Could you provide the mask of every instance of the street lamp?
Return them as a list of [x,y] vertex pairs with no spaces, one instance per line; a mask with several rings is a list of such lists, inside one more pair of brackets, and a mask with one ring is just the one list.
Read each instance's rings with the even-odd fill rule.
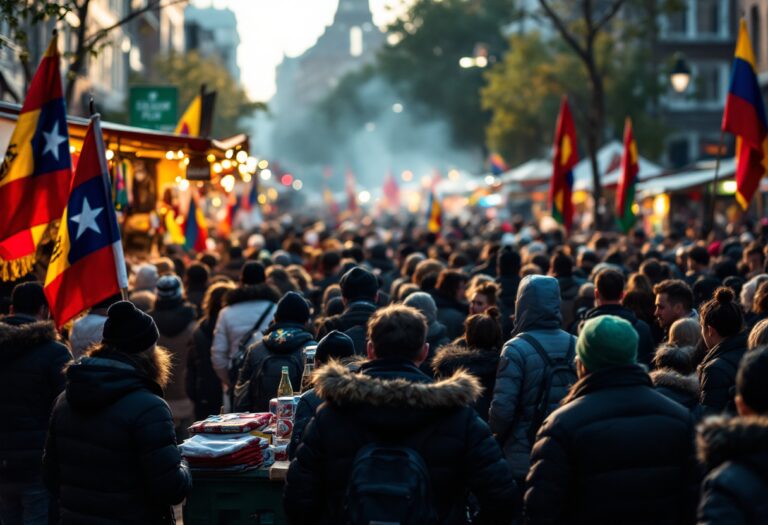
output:
[[670,81],[674,90],[678,93],[683,93],[688,88],[691,77],[691,72],[690,68],[682,54],[678,53],[675,56],[675,60],[673,68],[670,74]]

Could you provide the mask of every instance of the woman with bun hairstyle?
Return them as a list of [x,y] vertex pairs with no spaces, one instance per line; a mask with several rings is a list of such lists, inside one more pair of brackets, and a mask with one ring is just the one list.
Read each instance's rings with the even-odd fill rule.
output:
[[437,379],[451,377],[459,368],[463,368],[479,379],[483,388],[483,394],[475,403],[475,408],[480,417],[487,422],[490,404],[493,395],[496,378],[496,372],[499,364],[501,347],[503,342],[500,324],[500,311],[494,307],[490,307],[483,313],[471,315],[465,322],[465,330],[463,338],[466,342],[466,346],[459,344],[446,345],[437,352],[432,362],[432,366]]
[[170,379],[171,359],[169,353],[157,346],[159,333],[154,320],[127,301],[119,301],[109,308],[101,342],[90,348],[82,358],[71,364],[66,371],[66,390],[58,398],[52,412],[43,460],[45,483],[59,501],[61,524],[137,524],[150,525],[174,523],[172,506],[181,503],[191,489],[191,477],[187,467],[182,463],[170,408],[163,398],[163,390]]
[[702,336],[707,349],[707,353],[698,370],[701,389],[701,404],[704,415],[717,414],[725,411],[735,415],[734,388],[739,364],[747,348],[747,333],[743,330],[744,322],[742,309],[735,299],[734,293],[730,288],[720,287],[715,291],[714,298],[703,305],[700,316]]

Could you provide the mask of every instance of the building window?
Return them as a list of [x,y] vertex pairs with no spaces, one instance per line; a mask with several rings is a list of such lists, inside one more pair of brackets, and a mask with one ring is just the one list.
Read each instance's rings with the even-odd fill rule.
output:
[[698,0],[696,17],[697,21],[697,34],[718,34],[720,26],[720,0]]
[[687,32],[688,9],[687,8],[681,8],[675,11],[668,16],[668,32],[671,34],[686,34]]
[[760,32],[760,22],[759,9],[757,5],[753,5],[750,10],[750,35],[754,48],[756,61],[759,63],[761,61],[762,49],[762,44]]
[[703,102],[719,102],[721,99],[721,76],[720,78],[721,67],[717,64],[700,64],[697,68],[696,78],[697,98]]
[[689,149],[689,142],[687,138],[682,138],[673,140],[668,143],[668,156],[670,165],[674,168],[681,168],[689,164],[690,160]]

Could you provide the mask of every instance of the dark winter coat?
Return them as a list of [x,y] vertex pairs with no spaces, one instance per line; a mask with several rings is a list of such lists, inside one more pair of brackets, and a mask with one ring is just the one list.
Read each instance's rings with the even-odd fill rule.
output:
[[[637,358],[638,362],[649,366],[655,353],[655,346],[651,330],[648,324],[638,318],[631,310],[620,305],[606,304],[590,309],[585,316],[585,320],[592,319],[604,315],[611,315],[619,317],[629,322],[638,334],[638,347]],[[580,325],[579,331],[582,329]]]
[[[312,334],[306,331],[303,326],[289,323],[278,323],[272,327],[260,342],[249,348],[248,354],[241,370],[235,391],[236,398],[235,411],[248,412],[265,412],[269,410],[269,406],[259,406],[256,397],[258,390],[257,386],[259,371],[265,360],[271,355],[278,355],[293,356],[299,363],[303,362],[303,349],[314,341]],[[293,384],[294,391],[298,391],[300,385]]]
[[587,375],[574,386],[563,406],[549,416],[539,431],[531,459],[531,470],[527,477],[525,498],[526,524],[638,524],[656,525],[690,523],[695,512],[697,482],[693,437],[693,420],[689,411],[654,390],[649,375],[638,364],[602,369]]
[[305,431],[303,440],[289,469],[284,497],[286,511],[293,524],[337,524],[342,522],[342,503],[353,460],[359,449],[374,439],[392,440],[416,450],[423,458],[428,468],[432,484],[433,499],[440,524],[465,523],[464,504],[467,491],[471,490],[479,502],[484,516],[479,523],[508,524],[514,511],[515,486],[508,465],[487,427],[470,406],[480,394],[480,382],[462,370],[448,379],[435,383],[411,363],[403,360],[387,359],[366,363],[357,374],[340,365],[331,363],[318,370],[315,385],[317,393],[324,401]]
[[437,321],[428,324],[426,341],[429,345],[428,355],[424,362],[419,366],[420,370],[429,376],[433,378],[433,370],[432,363],[438,350],[442,347],[451,343],[451,341],[448,337],[446,327],[441,323]]
[[734,401],[736,376],[739,364],[747,348],[747,332],[743,332],[737,335],[727,338],[710,350],[699,367],[698,372],[701,388],[701,394],[700,401],[704,415],[718,414],[726,411],[731,414],[735,414],[735,408]]
[[700,391],[698,377],[694,374],[685,376],[671,369],[658,369],[651,372],[650,376],[657,392],[661,393],[667,397],[679,403],[692,411],[696,409],[699,403]]
[[738,417],[733,419],[711,418],[700,427],[697,441],[699,456],[708,473],[702,485],[698,516],[698,525],[755,525],[768,523],[768,417]]
[[318,340],[334,330],[345,332],[353,339],[356,355],[366,355],[366,326],[368,321],[378,307],[373,303],[365,301],[355,301],[348,304],[345,309],[341,314],[326,318],[321,325],[317,335]]
[[496,380],[496,374],[500,358],[500,349],[496,348],[487,349],[467,348],[463,346],[451,346],[443,347],[435,357],[432,363],[435,376],[439,378],[446,378],[452,376],[458,369],[463,368],[479,380],[484,391],[474,404],[476,411],[484,421],[488,421],[488,414]]
[[511,317],[514,313],[516,298],[521,279],[515,274],[510,276],[500,276],[497,281],[501,288],[500,294],[497,298],[497,305],[501,314],[502,337],[506,340],[510,335],[514,327],[514,323]]
[[194,348],[189,352],[187,366],[187,393],[194,403],[196,420],[201,420],[210,415],[216,415],[220,413],[222,402],[222,389],[221,382],[213,369],[211,361],[211,349],[215,322],[211,322],[208,317],[200,320],[196,326],[193,336]]
[[[529,437],[531,425],[536,414],[537,403],[544,378],[546,363],[529,343],[519,337],[514,337],[503,346],[489,414],[490,428],[501,442],[506,456],[512,466],[516,479],[523,479],[529,469],[529,457],[532,444]],[[522,281],[517,297],[515,336],[523,332],[535,338],[552,357],[563,357],[567,354],[571,340],[576,340],[571,334],[561,330],[560,293],[556,279],[537,275],[527,277]],[[554,385],[550,392],[550,404],[556,404],[567,394],[568,386]]]
[[196,319],[201,317],[203,314],[202,305],[204,297],[206,293],[207,289],[205,286],[200,288],[187,288],[186,293],[187,301],[195,306],[196,315]]
[[125,357],[117,353],[103,353],[96,357],[86,358],[67,369],[67,389],[58,399],[53,411],[44,458],[45,480],[50,490],[59,496],[62,523],[82,525],[93,524],[147,524],[166,523],[172,506],[181,502],[191,489],[191,477],[186,467],[182,466],[180,453],[176,445],[173,421],[169,407],[162,398],[162,391],[157,384],[138,372]]
[[562,328],[567,330],[573,322],[575,318],[575,302],[579,292],[580,287],[583,281],[578,280],[574,277],[571,276],[567,277],[556,277],[560,287],[561,299],[560,306],[562,318]]
[[3,319],[0,323],[0,420],[0,484],[7,482],[39,481],[41,477],[41,459],[51,411],[55,399],[64,388],[65,380],[63,369],[71,357],[68,348],[61,344],[53,323],[22,315],[14,315]]
[[452,340],[460,336],[464,333],[464,323],[468,314],[468,305],[445,295],[438,290],[433,290],[429,293],[433,298],[437,307],[437,320],[446,327],[448,337]]

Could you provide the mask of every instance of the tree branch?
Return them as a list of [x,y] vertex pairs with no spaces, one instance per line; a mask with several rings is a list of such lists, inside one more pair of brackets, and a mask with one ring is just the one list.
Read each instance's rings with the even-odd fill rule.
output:
[[145,6],[140,9],[133,11],[112,25],[98,30],[95,34],[87,36],[84,41],[83,48],[89,49],[96,45],[101,40],[106,37],[108,33],[115,29],[124,25],[145,13],[156,8],[161,9],[177,4],[186,3],[190,0],[171,0],[164,4],[159,0],[150,0]]
[[623,5],[627,0],[615,0],[611,5],[606,13],[599,19],[597,21],[594,26],[595,32],[599,32],[619,11]]
[[563,38],[585,62],[590,59],[587,52],[576,39],[574,35],[569,32],[564,22],[557,14],[548,2],[547,0],[538,0],[547,15],[554,24]]

